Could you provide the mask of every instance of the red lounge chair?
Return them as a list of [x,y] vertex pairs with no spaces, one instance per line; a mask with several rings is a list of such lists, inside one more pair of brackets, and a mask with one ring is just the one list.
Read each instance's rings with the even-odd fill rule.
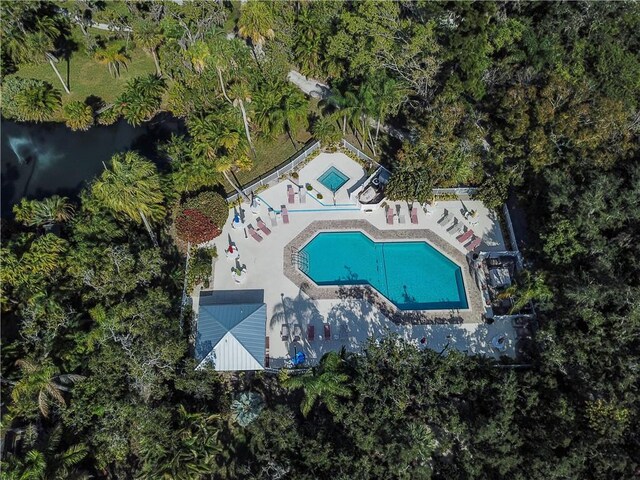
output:
[[331,340],[331,328],[329,324],[324,324],[324,339],[327,340]]
[[287,209],[285,205],[282,205],[281,207],[281,211],[282,219],[284,224],[288,224],[289,222],[288,210]]
[[482,242],[482,238],[478,237],[477,236],[474,240],[464,247],[470,252],[476,249]]
[[262,220],[258,218],[257,221],[257,225],[260,230],[267,236],[271,234],[271,231]]
[[393,208],[392,210],[389,206],[387,209],[386,218],[387,224],[392,225],[393,223],[393,215],[394,217]]
[[411,216],[410,216],[412,225],[413,224],[418,224],[418,220],[417,213],[418,213],[417,208],[413,207],[412,206],[411,212]]
[[259,235],[251,225],[248,225],[247,228],[249,232],[249,233],[257,242],[261,242],[263,239],[263,237]]
[[288,202],[289,204],[293,204],[294,202],[294,194],[295,194],[292,186],[290,185],[287,186]]
[[458,241],[463,244],[469,240],[474,234],[473,230],[470,229],[466,231],[466,232],[459,236],[457,238]]
[[315,337],[315,327],[312,325],[308,325],[307,328],[307,337],[308,341],[313,341]]

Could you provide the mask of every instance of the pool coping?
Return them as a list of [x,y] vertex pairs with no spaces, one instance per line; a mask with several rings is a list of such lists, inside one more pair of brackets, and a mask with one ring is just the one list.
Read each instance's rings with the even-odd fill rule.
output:
[[[470,273],[470,266],[467,257],[430,229],[408,230],[380,230],[364,219],[358,220],[318,220],[311,223],[284,247],[283,264],[283,274],[310,297],[316,299],[342,299],[349,298],[364,299],[379,309],[385,316],[398,325],[446,323],[481,323],[484,311],[481,293]],[[401,310],[371,286],[319,286],[312,281],[291,262],[292,255],[319,233],[326,231],[361,231],[375,241],[399,240],[425,241],[460,267],[462,274],[464,287],[467,298],[468,309],[434,310]]]

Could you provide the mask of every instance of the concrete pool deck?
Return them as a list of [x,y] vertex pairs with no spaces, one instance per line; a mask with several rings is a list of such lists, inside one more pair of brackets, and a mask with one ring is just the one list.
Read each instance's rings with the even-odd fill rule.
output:
[[[260,205],[252,210],[248,203],[242,203],[246,226],[251,225],[264,239],[259,243],[242,229],[232,229],[233,211],[220,236],[210,242],[217,247],[219,256],[214,265],[212,289],[223,303],[226,294],[229,299],[259,291],[263,302],[267,304],[267,333],[269,344],[270,366],[283,366],[294,353],[302,349],[309,359],[318,359],[327,351],[345,347],[350,350],[359,350],[369,337],[379,337],[391,331],[419,346],[440,350],[447,346],[473,354],[483,354],[497,358],[501,355],[515,356],[515,334],[509,322],[498,321],[488,326],[482,320],[483,308],[480,293],[469,275],[463,246],[437,222],[446,210],[484,239],[478,251],[505,251],[505,245],[497,216],[478,201],[466,200],[439,201],[429,214],[418,208],[418,225],[410,223],[409,209],[405,202],[388,202],[405,219],[400,224],[396,215],[392,226],[387,224],[385,210],[381,208],[365,213],[351,196],[369,177],[362,166],[342,153],[321,153],[301,169],[296,182],[286,179],[259,193]],[[380,295],[375,295],[383,303],[373,302],[369,293],[358,287],[328,288],[334,292],[329,295],[319,294],[315,285],[291,264],[291,247],[314,231],[337,228],[343,230],[362,230],[380,238],[424,240],[461,265],[470,307],[468,311],[430,313],[426,311],[421,313],[432,317],[430,322],[411,321],[418,324],[407,324],[393,317],[385,306],[393,305]],[[316,180],[332,165],[337,168],[350,179],[334,195]],[[234,281],[230,270],[235,266],[246,266],[246,277],[240,285]],[[238,247],[239,257],[236,261],[225,258],[224,252],[230,241]],[[498,335],[506,338],[506,349],[500,352],[492,347],[491,340]],[[478,212],[473,224],[468,223],[461,214],[466,209]],[[271,231],[270,236],[258,231],[257,222],[259,217]],[[293,185],[296,199],[293,204],[288,204],[287,185]],[[283,204],[288,208],[290,223],[284,224],[280,211]],[[322,339],[325,322],[331,326],[331,339]],[[307,328],[311,324],[315,330],[315,340],[307,341]],[[280,335],[283,324],[289,325],[289,335],[283,340]],[[309,182],[315,190],[310,192],[299,188]],[[272,224],[268,208],[273,208],[276,225]],[[198,296],[196,292],[193,304],[197,315]],[[300,330],[299,338],[293,338],[296,325]],[[321,192],[324,198],[315,197]],[[425,344],[419,343],[424,336]]]

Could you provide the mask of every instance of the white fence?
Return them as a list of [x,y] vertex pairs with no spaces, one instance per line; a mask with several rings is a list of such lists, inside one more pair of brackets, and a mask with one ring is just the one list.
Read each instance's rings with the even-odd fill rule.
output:
[[459,187],[457,188],[434,188],[432,191],[434,195],[448,195],[463,196],[467,196],[471,197],[479,190],[475,187]]
[[517,240],[515,234],[508,207],[507,207],[506,202],[503,206],[503,213],[507,227],[510,239],[511,244],[513,251],[519,253],[519,249],[517,244]]
[[[262,186],[267,185],[271,182],[278,179],[283,175],[293,171],[298,165],[304,161],[315,151],[320,149],[320,141],[315,141],[277,167],[262,175],[250,185],[242,187],[242,191],[247,194]],[[239,193],[235,193],[227,196],[227,202],[231,203],[237,200],[239,196]]]
[[356,155],[359,159],[364,160],[368,162],[377,167],[381,166],[370,157],[356,147],[354,146],[344,139],[342,141],[342,146]]

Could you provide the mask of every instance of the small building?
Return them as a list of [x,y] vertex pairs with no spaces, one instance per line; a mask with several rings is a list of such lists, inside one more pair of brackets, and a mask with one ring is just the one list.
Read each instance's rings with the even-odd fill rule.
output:
[[263,370],[265,366],[266,303],[212,304],[209,298],[204,297],[200,299],[195,345],[195,358],[199,363],[196,368],[202,368],[206,363],[212,364],[217,371],[232,371]]

